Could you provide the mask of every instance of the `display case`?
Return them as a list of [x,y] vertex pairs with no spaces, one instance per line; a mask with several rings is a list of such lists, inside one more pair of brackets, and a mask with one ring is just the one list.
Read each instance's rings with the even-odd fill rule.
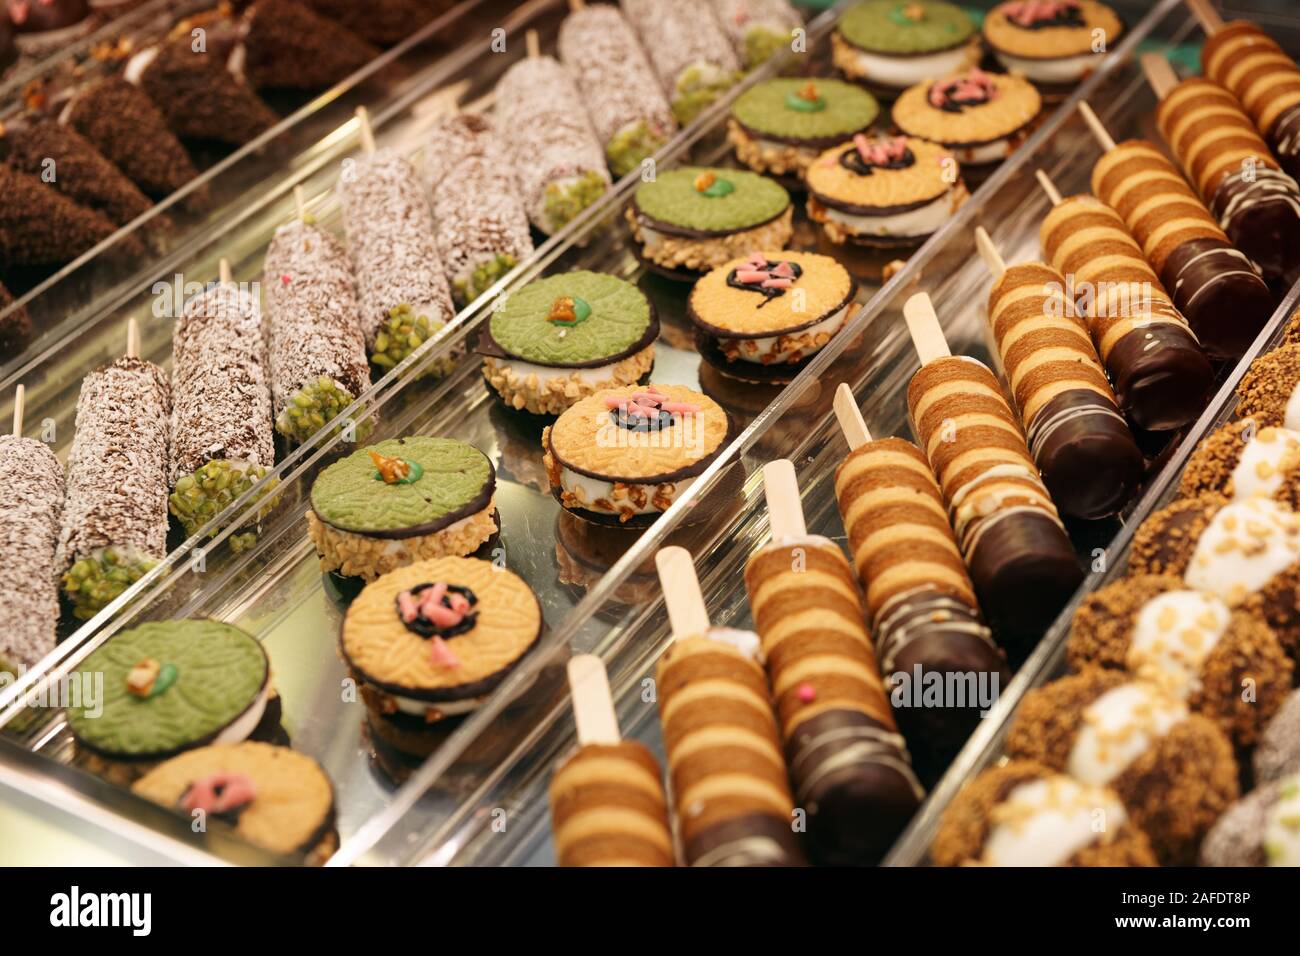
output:
[[[850,384],[874,435],[907,434],[905,390],[918,365],[900,315],[903,301],[921,288],[931,294],[952,350],[994,363],[983,309],[991,280],[974,253],[973,229],[984,224],[1009,264],[1038,258],[1038,225],[1049,207],[1032,174],[1045,169],[1065,193],[1084,192],[1099,149],[1075,109],[1089,100],[1115,135],[1153,138],[1153,97],[1133,60],[1135,50],[1182,45],[1198,28],[1178,0],[1163,0],[1133,23],[1099,69],[1045,118],[1015,154],[973,184],[972,198],[886,282],[887,255],[832,248],[798,212],[792,246],[836,254],[859,281],[858,309],[847,327],[785,388],[735,388],[700,360],[685,313],[687,287],[646,272],[637,259],[623,213],[639,181],[633,173],[457,318],[449,328],[376,384],[340,418],[373,424],[373,438],[432,433],[462,439],[486,452],[498,469],[499,557],[537,593],[547,627],[541,642],[475,712],[445,728],[446,740],[403,782],[395,785],[375,766],[362,728],[364,717],[337,651],[337,634],[349,594],[322,574],[306,532],[307,492],[316,473],[348,447],[330,427],[279,462],[273,474],[280,501],[251,548],[235,553],[224,542],[258,510],[255,487],[94,620],[70,635],[39,668],[0,693],[0,787],[37,779],[45,799],[79,818],[116,821],[152,853],[180,861],[275,862],[214,825],[206,834],[190,833],[183,819],[85,771],[59,709],[26,706],[24,695],[50,688],[113,635],[144,621],[206,616],[233,623],[260,639],[269,652],[292,746],[318,759],[334,781],[341,844],[330,865],[500,865],[550,862],[546,785],[553,763],[576,744],[563,671],[569,654],[597,653],[607,664],[623,731],[661,752],[651,669],[670,637],[652,560],[659,546],[679,543],[694,552],[710,617],[716,624],[744,627],[750,618],[739,572],[769,536],[760,470],[767,461],[786,457],[796,464],[809,531],[843,541],[832,485],[835,467],[847,451],[829,408],[836,384]],[[496,301],[537,276],[573,269],[605,271],[637,282],[661,315],[654,381],[697,387],[726,407],[741,427],[735,440],[650,528],[615,547],[593,542],[553,500],[541,463],[540,423],[506,410],[484,385],[472,344]],[[291,186],[303,184],[316,222],[337,230],[338,210],[330,192],[337,162],[355,146],[353,125],[343,123],[329,143],[329,159],[286,176],[235,217],[204,232],[182,258],[186,275],[214,275],[218,257],[229,258],[237,279],[256,279],[271,230],[291,216]],[[1026,689],[1058,668],[1068,607],[1017,674],[895,847],[889,862],[921,863],[937,814],[968,773],[994,758],[1005,720]],[[1101,553],[1113,569],[1135,524],[1163,498],[1195,439],[1217,420],[1239,371],[1223,369],[1218,395],[1194,426],[1152,445],[1144,492],[1116,519],[1070,526],[1072,542],[1088,565]],[[837,8],[809,20],[807,54],[761,67],[657,154],[654,165],[733,163],[723,132],[729,102],[747,86],[785,68],[822,74]],[[519,50],[497,57],[467,56],[375,118],[381,142],[415,152],[428,120],[418,101],[459,80],[466,100],[485,94]],[[125,315],[147,311],[151,297],[138,292],[130,304],[100,318],[86,359],[111,357]],[[145,326],[144,354],[166,361],[171,333],[165,321]],[[51,372],[44,408],[68,407],[76,388]],[[551,43],[562,9],[549,4],[531,23]],[[1298,288],[1279,307],[1257,350],[1297,304]],[[1112,572],[1092,574],[1080,594]]]

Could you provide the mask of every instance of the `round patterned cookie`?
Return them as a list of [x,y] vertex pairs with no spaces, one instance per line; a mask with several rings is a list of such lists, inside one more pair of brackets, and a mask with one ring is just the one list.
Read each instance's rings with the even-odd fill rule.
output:
[[1038,3],[1015,0],[995,7],[984,19],[983,34],[986,41],[996,52],[1009,54],[1018,58],[1045,60],[1093,53],[1094,37],[1103,36],[1107,47],[1112,46],[1123,31],[1122,21],[1112,8],[1093,0],[1070,0],[1066,2]]
[[261,643],[232,625],[210,620],[179,620],[147,623],[117,635],[85,659],[78,676],[81,681],[97,681],[102,674],[102,699],[67,708],[68,722],[79,746],[101,755],[119,759],[160,759],[210,742],[231,743],[245,739],[260,722],[270,694],[269,663]]
[[549,367],[579,368],[600,366],[625,358],[649,346],[658,335],[658,322],[648,298],[635,286],[615,276],[576,270],[540,279],[509,295],[491,317],[488,333],[479,351]]
[[[974,69],[932,82],[923,82],[904,91],[894,106],[892,116],[894,122],[905,135],[924,139],[950,147],[976,147],[999,143],[1023,131],[1040,112],[1042,103],[1040,95],[1033,85],[1023,78],[1008,74],[991,74]],[[986,162],[1005,157],[1003,152],[988,155],[958,154],[964,162]]]
[[909,2],[902,0],[868,0],[846,11],[838,26],[838,34],[855,47],[872,52],[898,56],[911,56],[938,52],[962,45],[974,35],[975,25],[969,16],[955,4],[925,0]]
[[[384,441],[352,453],[324,470],[312,485],[311,502],[314,514],[324,523],[342,531],[379,537],[398,538],[432,534],[488,507],[495,488],[495,471],[489,459],[472,445],[452,439],[427,436],[414,436]],[[404,478],[390,482],[380,471],[373,455],[404,462],[409,470]]]
[[756,85],[745,92],[733,104],[731,118],[750,136],[822,149],[843,141],[856,133],[870,128],[879,115],[879,105],[873,96],[856,85],[833,79],[777,78]]
[[748,171],[718,168],[687,167],[659,173],[655,180],[639,185],[634,198],[635,214],[656,229],[701,237],[720,236],[757,227],[778,218],[790,208],[790,198],[786,190],[772,180]]
[[362,681],[397,699],[394,710],[405,710],[404,704],[433,704],[472,700],[489,693],[537,642],[543,625],[537,597],[519,576],[490,562],[471,558],[448,557],[415,563],[384,575],[368,585],[350,606],[343,621],[340,644],[343,658]]
[[287,748],[259,742],[246,742],[230,745],[216,745],[192,750],[160,764],[132,785],[134,793],[192,816],[199,811],[230,823],[238,834],[251,843],[280,854],[308,854],[310,863],[321,863],[336,847],[334,792],[330,780],[314,759]]
[[[854,213],[871,214],[880,211],[903,211],[932,201],[950,191],[959,179],[959,165],[950,151],[934,143],[912,137],[900,137],[895,140],[867,140],[839,145],[823,153],[808,171],[807,178],[810,193],[822,204]],[[877,157],[878,147],[884,147],[888,152]]]

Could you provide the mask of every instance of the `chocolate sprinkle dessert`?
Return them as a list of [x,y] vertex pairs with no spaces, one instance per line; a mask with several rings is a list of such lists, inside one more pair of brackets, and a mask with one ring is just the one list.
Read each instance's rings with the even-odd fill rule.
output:
[[0,268],[59,265],[75,259],[115,232],[113,224],[96,211],[86,208],[69,199],[37,178],[0,163]]
[[227,69],[224,62],[205,52],[194,52],[187,40],[163,44],[140,75],[140,86],[159,108],[173,131],[182,139],[218,142],[238,146],[245,144],[278,122],[279,118],[263,101]]
[[247,15],[247,34],[243,42],[246,55],[244,72],[253,87],[314,90],[327,88],[344,79],[381,53],[378,48],[355,34],[349,29],[319,15],[308,6],[293,0],[261,0],[252,6]]

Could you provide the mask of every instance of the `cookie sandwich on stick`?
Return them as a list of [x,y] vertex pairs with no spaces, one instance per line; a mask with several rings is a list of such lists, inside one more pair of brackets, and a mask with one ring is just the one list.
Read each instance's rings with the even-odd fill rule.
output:
[[1074,549],[1031,455],[1019,423],[991,370],[974,358],[951,355],[928,295],[919,292],[904,303],[904,317],[922,365],[909,384],[907,396],[911,424],[941,489],[958,542],[984,612],[1014,659],[1024,657],[1084,577]]
[[558,865],[573,867],[598,866],[674,866],[674,850],[660,765],[652,753],[640,743],[621,738],[604,664],[596,655],[579,655],[568,660],[567,671],[579,747],[553,773],[549,789],[553,840]]
[[675,831],[687,866],[798,866],[806,863],[800,842],[793,828],[794,809],[780,737],[761,660],[761,641],[753,632],[711,627],[690,553],[676,546],[659,550],[656,561],[672,633],[672,642],[657,664],[655,678],[673,802]]
[[988,299],[988,320],[1017,411],[1031,451],[1054,502],[1064,514],[1085,519],[1100,518],[1118,512],[1135,492],[1144,470],[1143,457],[1120,411],[1083,319],[1065,303],[1065,281],[1059,272],[1040,262],[1006,266],[983,226],[975,228],[977,247],[994,280]]
[[826,538],[807,534],[793,465],[787,459],[768,463],[763,470],[772,540],[748,559],[744,580],[780,724],[796,803],[808,809],[806,837],[813,858],[837,865],[872,864],[882,859],[925,795],[914,772],[903,737],[898,732],[878,667],[853,571],[837,545]]
[[77,618],[91,618],[165,557],[168,526],[170,389],[166,375],[157,365],[139,358],[139,333],[135,318],[129,320],[125,356],[88,374],[82,382],[76,413],[76,432],[68,458],[67,489],[55,566],[61,577],[63,591]]
[[1282,169],[1234,96],[1217,83],[1200,77],[1179,81],[1168,62],[1160,53],[1142,56],[1143,71],[1160,101],[1155,115],[1162,136],[1232,243],[1258,265],[1269,282],[1290,286],[1300,275],[1300,185]]
[[509,151],[524,206],[534,227],[551,236],[604,194],[611,182],[605,159],[605,150],[592,127],[572,75],[556,59],[541,55],[535,30],[526,33],[528,56],[512,65],[496,84],[496,121]]
[[[879,668],[892,690],[902,680],[922,691],[928,675],[937,675],[950,687],[948,675],[972,676],[996,693],[1010,678],[1004,655],[982,619],[972,583],[952,531],[944,501],[923,452],[902,438],[872,439],[848,384],[838,385],[833,408],[851,452],[835,471],[835,491],[851,554],[865,598],[866,619],[874,639]],[[944,707],[898,706],[893,710],[923,780],[937,779],[977,725],[990,701],[973,693],[961,701],[947,700]]]
[[265,257],[263,281],[269,324],[269,353],[275,429],[291,441],[304,442],[351,404],[369,386],[369,367],[351,265],[343,248],[334,236],[308,222],[301,187],[295,187],[296,219],[277,229]]
[[[275,464],[270,379],[263,319],[257,295],[233,283],[229,263],[224,257],[219,264],[220,281],[187,302],[173,330],[172,405],[169,509],[191,536],[267,474]],[[231,537],[232,548],[241,549],[256,540],[256,530],[250,529]]]
[[1100,358],[1115,391],[1119,406],[1134,426],[1153,431],[1172,430],[1190,422],[1202,411],[1214,372],[1198,340],[1169,297],[1118,213],[1090,194],[1062,198],[1052,181],[1039,169],[1037,179],[1054,206],[1040,227],[1040,243],[1050,265],[1068,281],[1066,304],[1083,315]]
[[1232,243],[1178,170],[1154,144],[1139,139],[1116,144],[1090,106],[1084,101],[1078,109],[1104,151],[1092,170],[1091,191],[1120,215],[1177,308],[1212,358],[1236,361],[1271,317],[1275,301],[1257,266]]
[[434,222],[429,201],[414,167],[394,149],[377,149],[366,108],[358,106],[357,115],[363,149],[362,156],[346,163],[336,186],[357,290],[359,314],[370,362],[383,372],[393,368],[425,341],[435,336],[453,318],[455,311],[436,240]]
[[17,675],[18,670],[32,667],[56,647],[59,612],[59,590],[55,556],[64,504],[64,470],[46,443],[22,436],[26,387],[20,384],[15,391],[12,434],[0,436],[0,547],[0,585],[7,597],[0,611],[0,671]]

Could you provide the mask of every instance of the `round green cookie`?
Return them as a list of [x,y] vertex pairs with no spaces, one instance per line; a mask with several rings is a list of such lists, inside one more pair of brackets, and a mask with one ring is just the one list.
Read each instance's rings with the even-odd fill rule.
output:
[[[723,234],[755,227],[775,219],[790,205],[790,198],[786,190],[772,180],[752,172],[722,168],[685,167],[658,174],[656,179],[638,186],[635,196],[635,203],[640,212],[654,220],[693,231]],[[717,178],[710,195],[696,189],[696,179],[707,172]],[[718,187],[723,183],[731,185],[730,191]]]
[[[431,534],[487,506],[494,488],[494,469],[488,458],[474,446],[453,439],[425,436],[415,436],[387,440],[358,450],[326,468],[314,482],[310,501],[317,516],[324,522],[343,531],[377,535],[394,532]],[[408,481],[389,484],[380,477],[370,451],[385,457],[399,458],[413,464]]]
[[[975,32],[975,24],[959,6],[943,2],[884,0],[867,0],[845,12],[838,26],[839,33],[852,44],[864,50],[893,55],[911,55],[937,52],[955,47],[967,41]],[[907,16],[909,8],[918,9],[923,13],[917,20]]]
[[[872,95],[856,85],[832,79],[778,78],[758,84],[741,95],[733,104],[732,115],[746,129],[790,139],[817,140],[851,135],[871,126],[879,114],[879,105]],[[816,103],[805,100],[800,95],[811,82],[818,96]]]
[[[646,344],[653,318],[649,301],[634,285],[614,276],[586,271],[577,271],[556,275],[536,281],[509,295],[501,308],[494,312],[489,325],[491,338],[510,356],[543,366],[576,367],[619,358]],[[573,298],[576,305],[586,304],[590,312],[573,324],[551,321],[550,316],[556,299]]]
[[[93,686],[102,673],[102,700],[83,700],[81,706],[67,708],[68,722],[78,742],[97,752],[118,758],[161,758],[211,741],[255,704],[267,685],[270,666],[260,642],[234,626],[211,620],[178,620],[147,623],[119,634],[85,659],[78,676],[82,687]],[[163,668],[150,696],[139,696],[128,689],[127,677],[144,660],[156,661]]]

